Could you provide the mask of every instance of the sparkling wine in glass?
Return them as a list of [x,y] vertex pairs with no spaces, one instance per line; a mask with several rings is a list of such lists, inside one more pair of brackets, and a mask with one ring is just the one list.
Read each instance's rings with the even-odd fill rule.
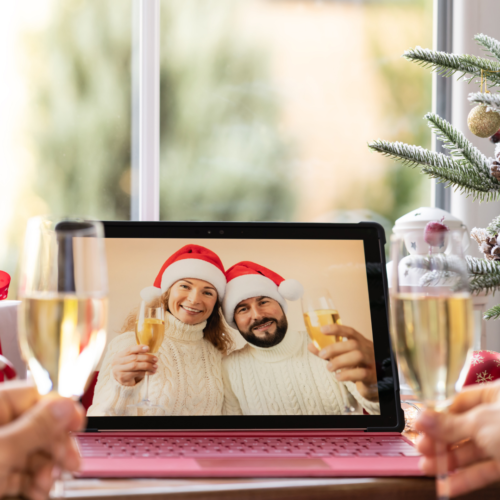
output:
[[[150,307],[142,300],[135,329],[136,341],[138,345],[142,345],[150,347],[148,353],[153,354],[157,353],[163,341],[165,329],[164,316],[164,310],[162,306],[154,307]],[[155,404],[149,400],[149,373],[145,374],[145,394],[141,402],[135,405],[127,405],[127,413],[130,414],[143,416],[152,415],[163,415],[165,411],[163,407]]]
[[[403,239],[397,235],[392,237],[391,252],[393,266],[391,296],[391,333],[403,374],[419,400],[428,408],[441,412],[445,412],[452,396],[461,389],[466,375],[466,361],[471,351],[473,339],[473,309],[468,287],[468,273],[462,246],[462,232],[445,230],[441,242],[428,237],[429,251],[426,255],[409,254]],[[436,483],[438,499],[449,499],[447,449],[445,443],[437,442],[436,447],[437,471]]]
[[[302,298],[302,308],[307,331],[315,347],[320,350],[334,343],[343,341],[344,337],[323,334],[320,330],[322,326],[337,324],[342,325],[339,313],[328,290],[323,288],[319,288],[305,292]],[[348,404],[348,393],[344,384],[340,382],[339,385],[343,399],[346,403],[343,409],[343,414],[348,415],[353,413],[356,410]]]
[[[81,219],[64,219],[53,217],[36,217],[28,220],[21,266],[19,296],[21,303],[19,310],[19,336],[21,351],[40,394],[46,394],[53,391],[64,397],[78,401],[84,393],[100,359],[106,343],[107,305],[108,285],[102,223]],[[63,496],[63,483],[57,480],[53,496]]]

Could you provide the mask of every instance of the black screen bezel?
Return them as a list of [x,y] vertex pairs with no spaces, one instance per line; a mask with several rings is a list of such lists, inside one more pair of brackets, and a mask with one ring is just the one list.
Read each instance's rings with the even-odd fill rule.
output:
[[344,224],[328,223],[202,222],[154,222],[104,221],[105,238],[179,238],[222,239],[351,240],[363,240],[367,267],[369,299],[376,362],[378,368],[384,365],[384,390],[380,391],[380,401],[381,415],[359,415],[345,416],[341,415],[239,416],[177,416],[155,417],[88,417],[86,431],[107,430],[253,430],[274,429],[289,430],[326,429],[330,430],[359,429],[370,431],[401,432],[404,426],[400,404],[397,372],[389,334],[388,313],[388,296],[384,249],[385,237],[383,227],[375,223]]

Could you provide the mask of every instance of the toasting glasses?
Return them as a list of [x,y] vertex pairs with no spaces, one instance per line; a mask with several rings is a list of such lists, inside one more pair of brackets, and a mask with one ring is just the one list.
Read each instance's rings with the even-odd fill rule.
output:
[[[108,285],[102,223],[80,219],[62,219],[46,217],[35,217],[28,221],[21,267],[19,294],[21,301],[19,316],[20,347],[40,394],[45,394],[54,391],[65,397],[77,400],[83,395],[100,358],[106,343],[107,303]],[[64,494],[62,482],[57,482],[53,495],[60,498]]]
[[[465,376],[464,364],[472,346],[473,334],[473,310],[468,288],[467,265],[463,254],[462,231],[445,231],[437,242],[429,238],[429,253],[425,255],[409,254],[403,237],[393,236],[391,247],[393,272],[391,293],[392,335],[403,374],[419,400],[428,408],[441,412],[445,412],[451,396],[461,389]],[[449,499],[447,449],[443,441],[436,444],[436,454],[438,471],[436,478],[437,495],[440,500]]]

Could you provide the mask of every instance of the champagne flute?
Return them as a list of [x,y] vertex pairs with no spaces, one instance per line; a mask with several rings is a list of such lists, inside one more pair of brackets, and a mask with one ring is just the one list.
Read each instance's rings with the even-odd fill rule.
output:
[[[103,352],[106,342],[107,304],[107,273],[102,223],[81,219],[65,219],[53,217],[36,217],[28,220],[21,266],[19,296],[21,303],[19,310],[19,338],[21,351],[40,394],[44,395],[53,391],[64,397],[78,401],[84,393]],[[57,479],[51,496],[64,497],[64,483]]]
[[[444,226],[441,234],[427,234],[426,240],[429,245],[429,255],[410,255],[402,237],[395,235],[391,241],[391,253],[393,265],[391,296],[391,332],[403,374],[417,397],[426,407],[443,413],[450,403],[450,398],[462,387],[466,374],[466,361],[471,352],[473,337],[473,309],[468,287],[467,266],[463,252],[461,231],[448,231]],[[436,478],[437,497],[441,500],[449,499],[447,448],[445,442],[436,442],[437,473]],[[447,246],[446,254],[442,251]]]
[[[144,345],[149,347],[149,353],[153,354],[157,353],[163,341],[165,328],[164,319],[164,310],[162,306],[151,307],[142,300],[135,329],[136,341],[138,345]],[[146,371],[145,380],[145,395],[141,402],[135,405],[127,405],[128,413],[132,413],[143,416],[148,415],[163,415],[165,411],[163,407],[156,405],[149,400],[149,373]]]
[[[329,345],[347,340],[340,336],[328,335],[323,334],[320,329],[323,326],[337,324],[342,325],[339,313],[328,290],[324,288],[317,288],[304,293],[302,300],[302,307],[306,328],[311,339],[316,348],[320,350]],[[339,382],[339,386],[344,402],[343,414],[346,415],[352,414],[355,410],[348,402],[348,393],[343,382]]]

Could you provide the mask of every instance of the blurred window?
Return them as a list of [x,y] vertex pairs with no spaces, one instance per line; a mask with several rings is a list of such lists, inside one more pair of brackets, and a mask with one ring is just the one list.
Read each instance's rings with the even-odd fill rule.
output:
[[430,182],[417,172],[369,152],[366,143],[379,137],[430,147],[430,134],[422,115],[431,109],[431,73],[400,58],[405,49],[417,45],[432,47],[432,0],[343,0],[213,0],[206,2],[195,0],[161,0],[161,82],[160,219],[330,221],[379,220],[389,229],[395,219],[410,210],[430,202]]

